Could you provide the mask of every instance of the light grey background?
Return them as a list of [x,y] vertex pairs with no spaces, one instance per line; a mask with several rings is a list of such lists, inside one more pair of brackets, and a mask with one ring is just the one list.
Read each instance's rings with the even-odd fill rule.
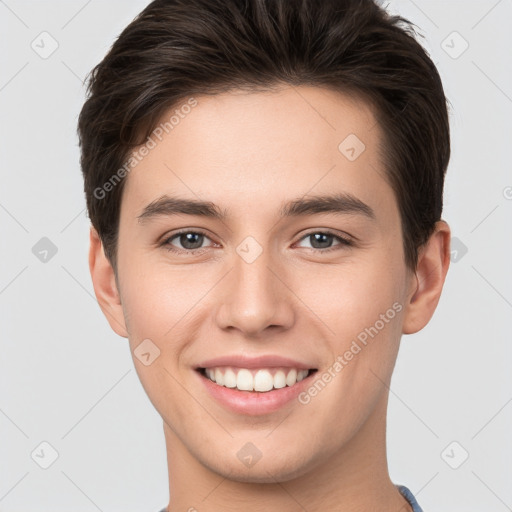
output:
[[[0,327],[1,343],[0,366],[0,511],[93,511],[156,512],[168,502],[167,472],[162,422],[139,383],[126,341],[112,332],[94,297],[87,261],[88,227],[76,135],[76,119],[84,100],[83,78],[103,56],[119,33],[148,2],[141,0],[38,1],[0,0],[1,53],[0,82],[1,155],[0,220]],[[408,485],[425,511],[512,511],[512,387],[511,383],[512,271],[512,202],[511,143],[512,125],[511,0],[459,1],[390,1],[388,9],[415,21],[426,38],[423,43],[440,70],[451,105],[452,155],[446,182],[444,218],[451,225],[456,249],[440,303],[431,323],[420,333],[403,338],[390,393],[388,428],[388,456],[392,481]],[[56,255],[39,253],[36,244],[45,236],[57,247]],[[51,448],[41,442],[48,442],[59,456],[47,470],[39,465],[50,462]],[[59,47],[47,57],[52,48],[55,39]]]

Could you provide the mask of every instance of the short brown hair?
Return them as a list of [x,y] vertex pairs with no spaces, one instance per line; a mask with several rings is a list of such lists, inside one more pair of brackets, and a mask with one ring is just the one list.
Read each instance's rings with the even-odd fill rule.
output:
[[444,178],[450,155],[449,125],[446,99],[439,74],[427,53],[416,40],[413,23],[399,16],[392,16],[372,0],[154,0],[122,32],[104,58],[89,74],[87,88],[88,96],[79,116],[78,131],[87,208],[91,222],[100,236],[105,252],[115,271],[121,197],[126,173],[119,173],[133,149],[146,141],[166,111],[192,95],[224,93],[232,89],[269,90],[280,84],[322,86],[344,93],[359,95],[372,105],[384,138],[382,155],[387,177],[396,197],[401,217],[405,262],[412,270],[416,269],[419,248],[427,241],[442,213]]

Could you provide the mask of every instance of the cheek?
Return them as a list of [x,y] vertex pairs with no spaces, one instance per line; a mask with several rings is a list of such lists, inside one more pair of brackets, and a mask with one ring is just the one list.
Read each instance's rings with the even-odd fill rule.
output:
[[307,306],[318,315],[323,322],[337,335],[345,333],[354,333],[354,329],[362,329],[374,324],[396,301],[401,302],[404,285],[400,272],[399,265],[390,264],[390,260],[385,253],[377,258],[369,253],[367,258],[337,266],[324,267],[311,274],[296,276],[294,288]]
[[[125,266],[125,274],[122,278],[122,298],[124,314],[129,317],[129,342],[135,367],[141,383],[154,406],[159,411],[164,411],[168,404],[169,396],[180,397],[180,387],[172,377],[180,364],[182,352],[192,333],[191,324],[195,310],[194,306],[206,291],[199,289],[191,281],[190,276],[167,269],[157,269],[153,266],[146,270],[134,263],[132,272]],[[152,360],[147,366],[143,361],[143,353],[149,353]]]
[[166,265],[165,260],[133,255],[123,261],[121,281],[123,283],[122,290],[123,307],[138,326],[144,326],[155,331],[161,335],[186,314],[192,306],[210,286],[208,272],[203,272],[199,278],[198,272],[188,265],[176,266]]
[[[151,365],[157,367],[164,364],[169,369],[179,366],[190,342],[200,336],[198,331],[211,314],[214,305],[215,283],[219,280],[218,273],[211,268],[201,272],[185,265],[179,268],[168,265],[138,265],[134,263],[132,273],[126,266],[122,282],[122,298],[124,314],[129,319],[129,341],[133,356],[137,354],[136,349],[147,338],[160,350],[160,357]],[[143,381],[148,375],[140,376]],[[134,363],[139,366],[138,361]]]
[[331,267],[328,273],[318,274],[315,279],[308,279],[308,285],[302,289],[305,302],[321,321],[322,334],[327,342],[332,361],[342,358],[344,368],[341,373],[346,376],[338,380],[333,389],[339,386],[348,386],[354,391],[358,389],[369,396],[380,389],[380,383],[371,372],[386,380],[394,365],[401,335],[402,313],[404,308],[402,291],[404,286],[401,266],[390,254],[382,251],[377,258],[375,252],[366,261],[344,267]]

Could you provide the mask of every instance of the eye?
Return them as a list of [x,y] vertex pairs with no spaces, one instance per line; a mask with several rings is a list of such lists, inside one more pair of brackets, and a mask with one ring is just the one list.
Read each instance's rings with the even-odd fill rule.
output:
[[[178,232],[167,238],[163,241],[162,245],[166,247],[169,251],[178,253],[189,252],[195,252],[205,248],[202,245],[205,239],[209,239],[206,234],[200,231],[191,231],[183,230],[185,231]],[[176,248],[172,243],[176,240],[181,246],[181,248]]]
[[[199,231],[184,230],[176,233],[165,239],[161,245],[165,247],[168,251],[176,253],[190,253],[194,254],[212,246],[203,246],[204,240],[210,240],[206,233]],[[302,237],[300,241],[309,239],[311,243],[310,249],[316,252],[327,252],[345,247],[354,245],[351,239],[326,231],[316,231],[308,234]],[[333,246],[333,242],[339,242]],[[175,246],[180,243],[181,247]]]
[[[326,231],[318,231],[316,232],[312,232],[303,237],[301,240],[305,240],[309,239],[312,245],[311,249],[315,251],[326,252],[339,249],[342,247],[353,246],[353,242],[349,239],[333,233]],[[338,241],[338,244],[332,246],[333,240]]]

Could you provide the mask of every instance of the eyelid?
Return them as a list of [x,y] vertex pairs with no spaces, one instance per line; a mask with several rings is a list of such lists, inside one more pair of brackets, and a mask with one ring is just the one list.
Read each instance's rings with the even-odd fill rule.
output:
[[344,247],[347,248],[355,246],[355,239],[349,235],[345,233],[341,234],[328,228],[316,228],[301,235],[301,236],[294,245],[300,242],[306,238],[314,234],[320,233],[325,235],[329,235],[339,240],[339,244],[323,249],[318,249],[311,247],[305,247],[305,249],[308,249],[316,253],[326,253],[337,250]]
[[171,240],[176,238],[183,234],[187,234],[192,233],[201,235],[210,240],[215,244],[207,232],[200,228],[184,228],[170,234],[165,234],[162,238],[158,245],[167,248],[167,250],[172,251],[183,253],[191,253],[191,254],[203,251],[211,246],[194,249],[186,249],[174,248],[170,243]]
[[356,239],[350,235],[346,233],[342,233],[333,230],[329,228],[317,228],[309,231],[301,235],[299,241],[306,237],[318,233],[327,234],[341,239],[347,242],[354,243]]
[[[303,234],[301,236],[293,245],[297,244],[311,235],[320,233],[322,234],[331,236],[338,239],[339,243],[331,247],[321,249],[304,247],[308,249],[316,253],[326,253],[337,250],[344,247],[353,247],[355,244],[355,238],[345,233],[341,234],[329,228],[314,228]],[[201,235],[210,240],[215,244],[207,232],[200,228],[184,228],[172,233],[164,235],[158,245],[166,248],[168,251],[183,254],[198,254],[203,252],[213,246],[202,247],[195,249],[184,249],[176,248],[171,245],[170,241],[178,237],[183,234],[187,234],[192,233]]]

